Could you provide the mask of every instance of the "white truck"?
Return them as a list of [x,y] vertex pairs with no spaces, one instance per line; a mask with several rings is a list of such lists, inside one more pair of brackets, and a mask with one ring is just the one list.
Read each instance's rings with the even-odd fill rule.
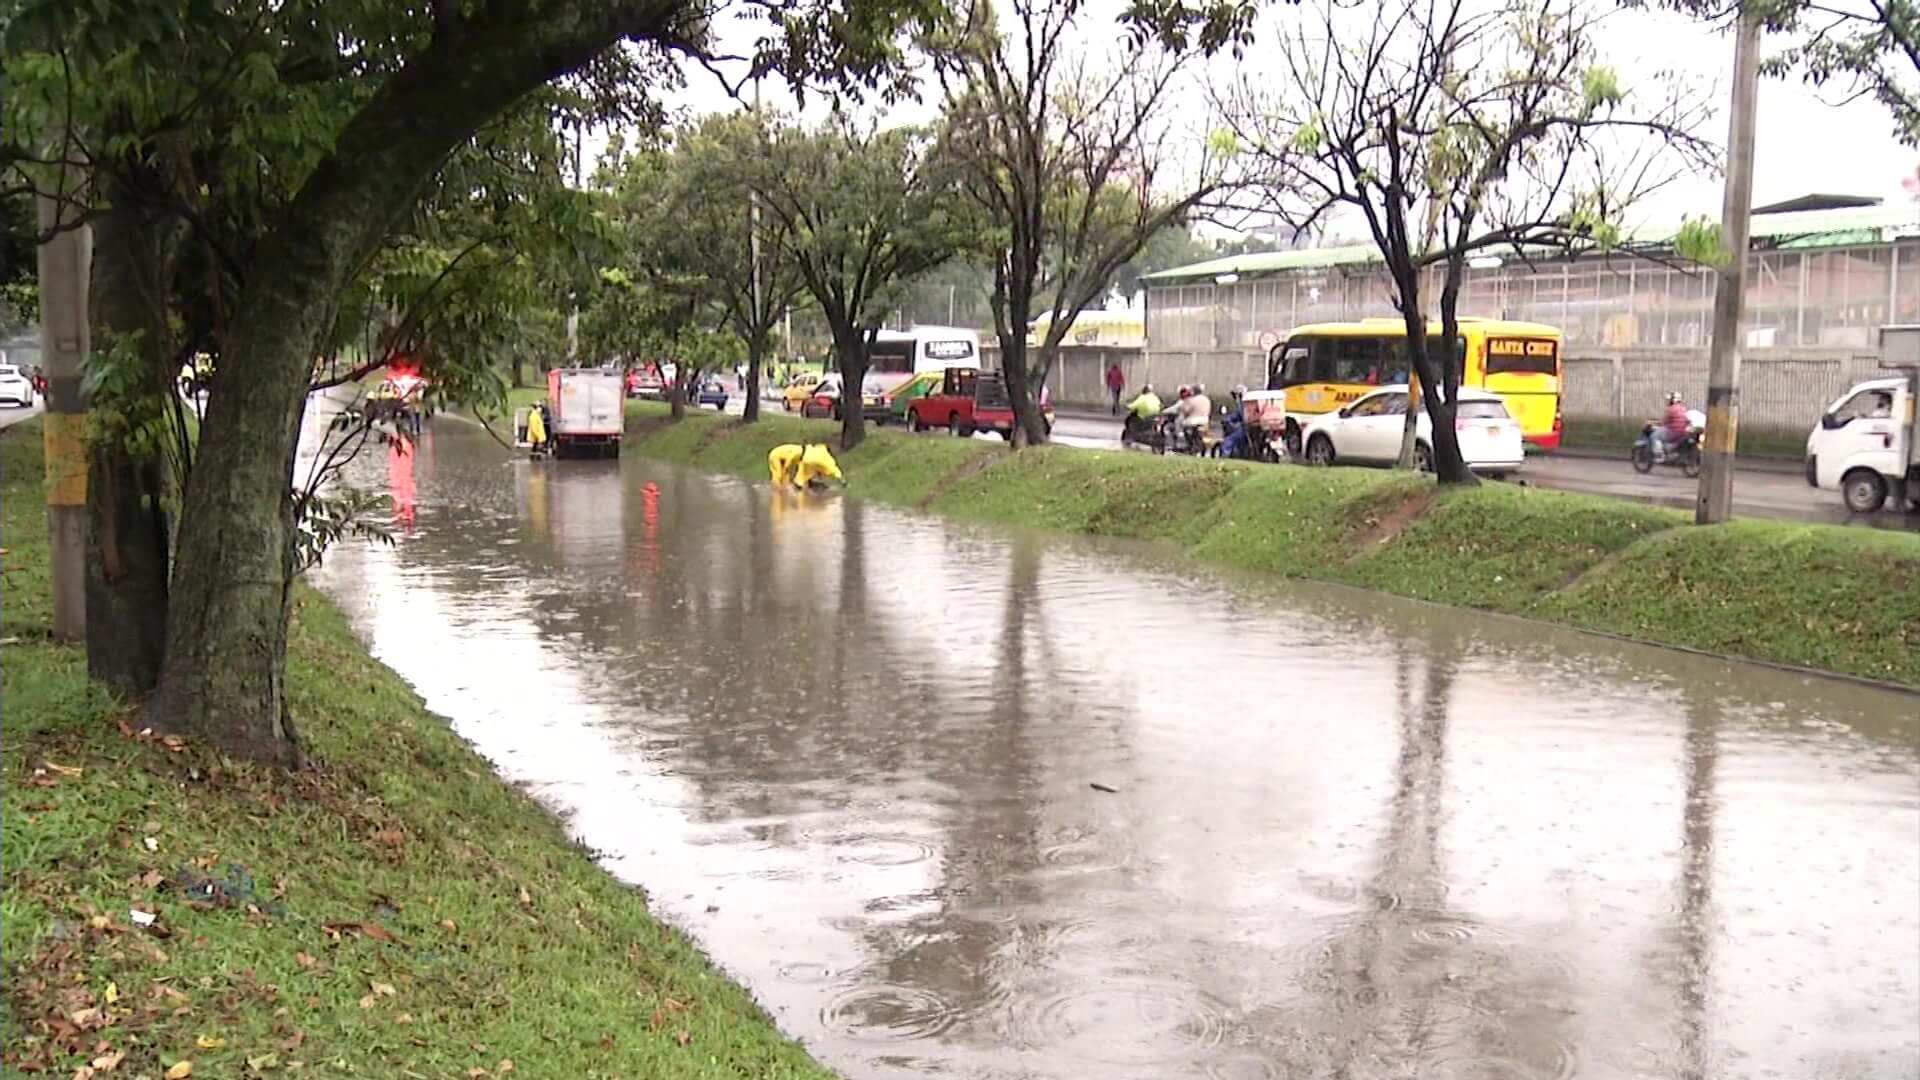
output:
[[620,371],[611,368],[555,368],[548,373],[548,404],[551,417],[550,437],[555,457],[618,456],[624,427],[624,377]]
[[1920,513],[1920,417],[1915,408],[1920,399],[1920,324],[1881,328],[1881,365],[1889,374],[1854,385],[1828,408],[1807,438],[1804,474],[1810,486],[1839,491],[1848,510],[1864,515],[1878,511],[1890,498],[1895,509],[1908,508]]

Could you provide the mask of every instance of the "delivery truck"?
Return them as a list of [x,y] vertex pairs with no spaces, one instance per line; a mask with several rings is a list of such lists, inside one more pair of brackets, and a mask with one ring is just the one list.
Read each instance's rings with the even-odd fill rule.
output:
[[549,436],[555,457],[618,456],[624,426],[624,380],[620,370],[597,368],[557,368],[548,373]]
[[1805,476],[1810,486],[1839,491],[1846,508],[1855,513],[1872,514],[1886,505],[1920,512],[1920,417],[1915,409],[1920,396],[1920,325],[1882,327],[1880,357],[1886,376],[1857,383],[1829,406],[1811,432],[1806,443]]

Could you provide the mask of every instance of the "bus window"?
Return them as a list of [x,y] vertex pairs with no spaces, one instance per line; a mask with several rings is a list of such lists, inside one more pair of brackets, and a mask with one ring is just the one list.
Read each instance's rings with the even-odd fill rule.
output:
[[873,373],[912,373],[914,369],[913,341],[877,340],[870,344],[868,352],[868,372]]
[[1485,371],[1487,375],[1518,373],[1559,375],[1557,342],[1550,339],[1489,338],[1486,346]]

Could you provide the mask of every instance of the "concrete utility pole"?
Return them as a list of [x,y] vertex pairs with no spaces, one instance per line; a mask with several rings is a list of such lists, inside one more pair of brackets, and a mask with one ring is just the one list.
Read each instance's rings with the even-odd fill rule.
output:
[[1722,523],[1731,517],[1738,420],[1738,396],[1744,292],[1748,256],[1761,23],[1757,13],[1744,11],[1737,25],[1733,89],[1721,231],[1725,260],[1719,268],[1715,301],[1703,457],[1696,507],[1696,524]]
[[[565,323],[566,342],[565,347],[567,361],[570,366],[577,362],[579,313],[578,289],[569,292],[569,308]],[[576,121],[574,144],[574,184],[576,191],[583,190],[583,121]]]
[[[750,245],[752,324],[758,337],[760,328],[766,324],[766,299],[763,292],[761,236],[761,201],[756,189],[750,188]],[[756,75],[753,81],[752,113],[757,128],[761,118],[760,78]],[[767,358],[763,356],[759,358],[764,366],[767,362]]]
[[46,412],[43,421],[48,519],[51,547],[52,629],[57,640],[78,641],[85,637],[85,576],[87,540],[87,412],[81,384],[90,344],[89,305],[91,230],[84,224],[54,232],[59,226],[72,221],[81,211],[72,203],[43,193],[37,197],[38,229],[50,238],[39,246],[37,262],[40,298],[42,348],[47,377]]

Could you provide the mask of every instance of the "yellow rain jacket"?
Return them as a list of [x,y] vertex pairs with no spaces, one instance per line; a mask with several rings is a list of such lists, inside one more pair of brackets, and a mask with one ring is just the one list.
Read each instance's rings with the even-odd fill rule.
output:
[[536,407],[529,410],[526,423],[526,430],[528,441],[536,448],[543,446],[546,441],[546,436],[542,414],[540,409]]
[[777,485],[791,485],[805,489],[811,482],[828,478],[843,481],[843,474],[830,452],[824,444],[782,444],[769,452],[768,463],[771,482]]

